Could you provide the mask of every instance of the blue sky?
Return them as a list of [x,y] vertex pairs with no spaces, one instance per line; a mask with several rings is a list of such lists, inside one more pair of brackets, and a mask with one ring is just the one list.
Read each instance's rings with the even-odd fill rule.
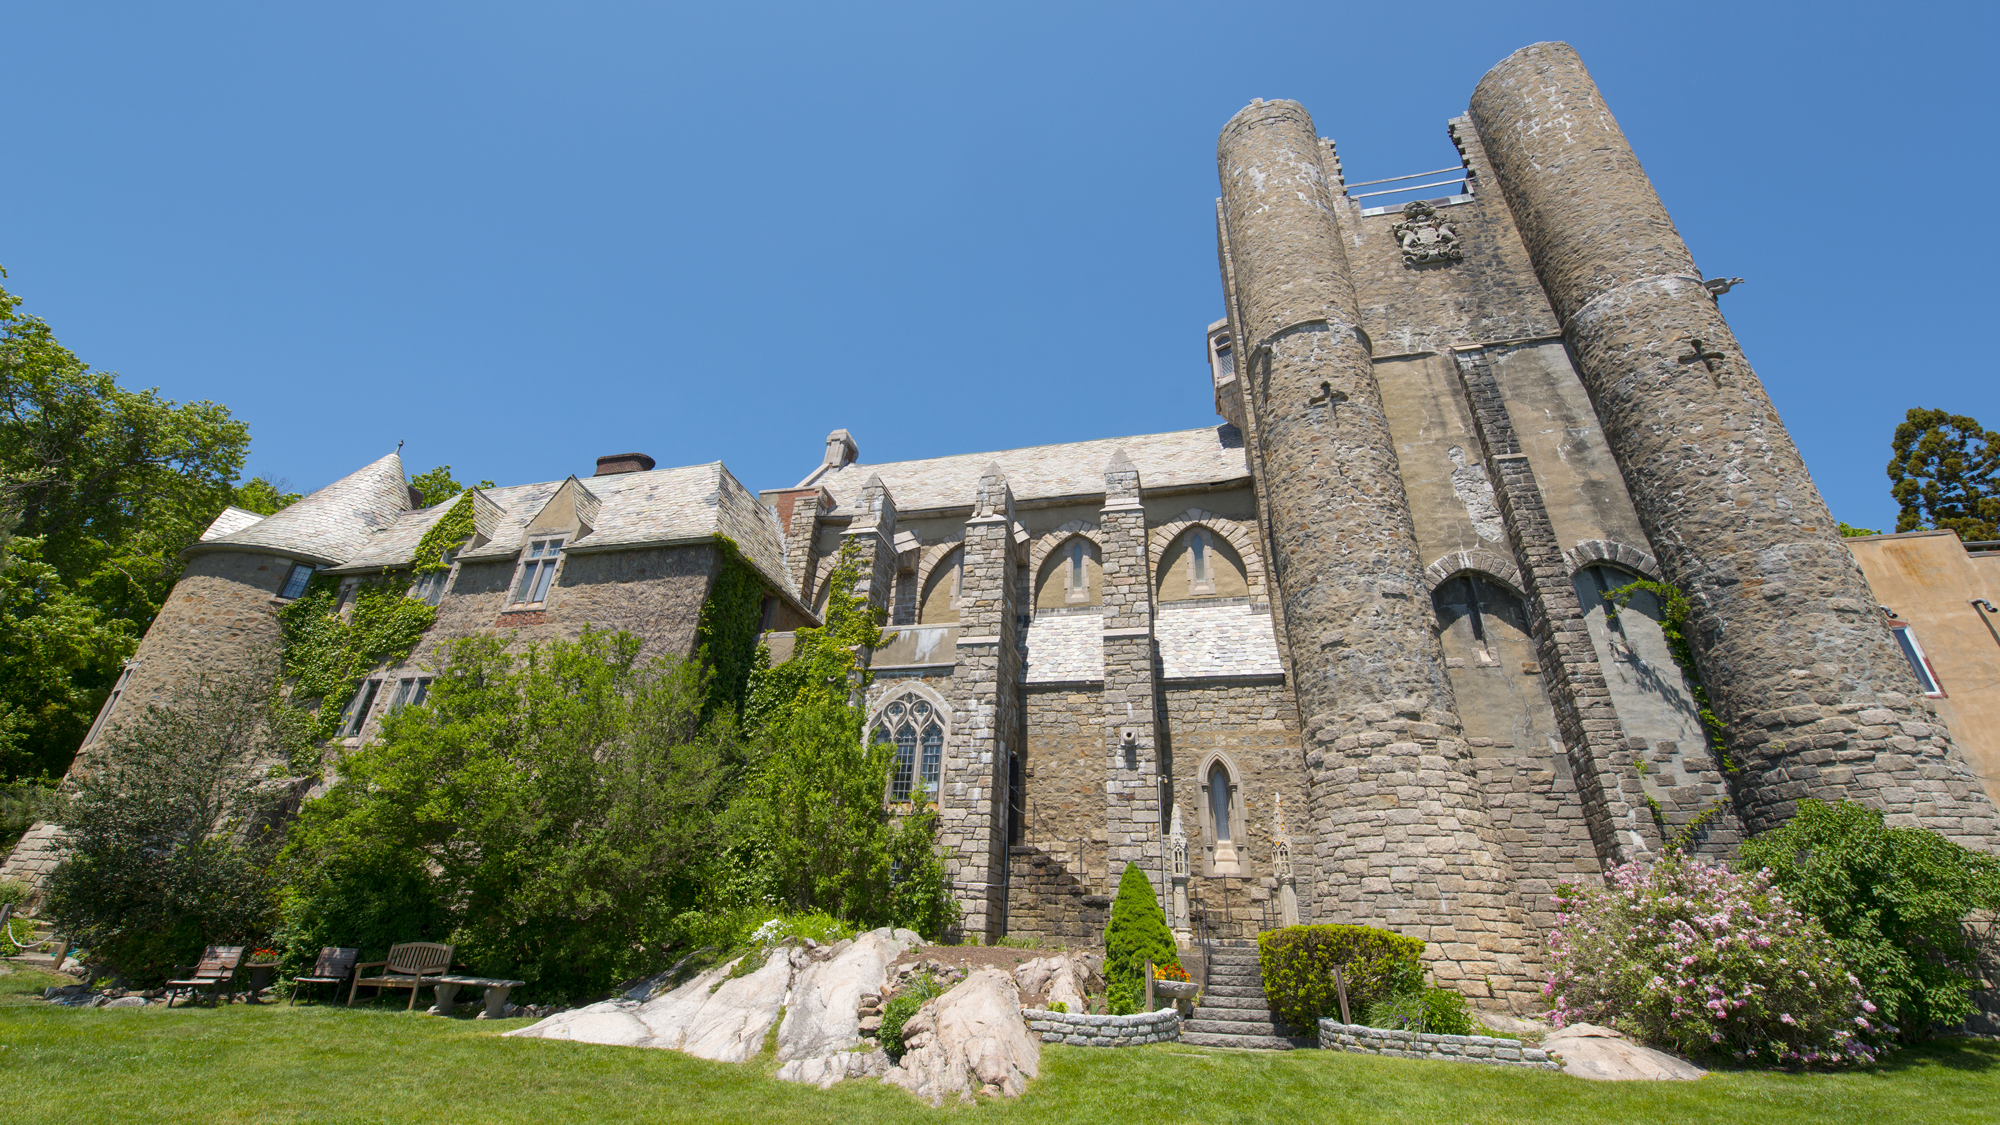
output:
[[672,6],[584,4],[101,5],[5,3],[0,88],[9,112],[8,172],[0,178],[0,259],[15,290],[87,361],[174,398],[223,401],[252,427],[251,470],[311,490],[407,440],[406,464],[508,483],[588,474],[598,454],[640,449],[671,465],[722,459],[751,487],[787,487],[817,464],[829,428],[850,428],[869,462],[1200,426],[1213,421],[1200,340],[1219,307],[1212,227],[1215,133],[1252,97],[1302,100],[1357,182],[1453,164],[1445,128],[1486,68],[1527,42],[1566,38],[1589,64],[1706,274],[1747,277],[1723,306],[1839,517],[1883,528],[1895,518],[1883,473],[1891,430],[1909,406],[1937,406],[2000,426],[1990,329],[1996,284],[1983,198],[1997,178],[1990,123],[1996,5],[1678,4]]

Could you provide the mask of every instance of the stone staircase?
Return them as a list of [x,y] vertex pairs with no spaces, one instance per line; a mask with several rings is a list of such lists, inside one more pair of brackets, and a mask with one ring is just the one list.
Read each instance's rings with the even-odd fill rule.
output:
[[1280,1050],[1317,1047],[1316,1037],[1297,1035],[1274,1023],[1262,988],[1257,949],[1254,945],[1219,944],[1208,947],[1206,983],[1192,1018],[1184,1024],[1180,1041],[1197,1046]]

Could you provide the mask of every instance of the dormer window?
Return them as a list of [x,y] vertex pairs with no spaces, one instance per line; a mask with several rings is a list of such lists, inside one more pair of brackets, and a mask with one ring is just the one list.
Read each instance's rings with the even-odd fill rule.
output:
[[514,605],[544,602],[559,560],[560,550],[564,540],[559,537],[531,540],[524,557],[522,572],[512,600]]
[[293,565],[280,590],[279,597],[286,599],[294,599],[303,596],[315,569],[311,564],[298,563]]
[[448,584],[453,553],[447,550],[442,557],[444,568],[419,575],[413,584],[409,596],[432,606],[439,604]]

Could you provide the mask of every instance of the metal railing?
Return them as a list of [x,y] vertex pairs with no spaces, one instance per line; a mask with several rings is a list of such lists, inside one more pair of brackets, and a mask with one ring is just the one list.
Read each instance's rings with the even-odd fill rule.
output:
[[[1356,183],[1347,185],[1350,197],[1356,199],[1399,194],[1437,187],[1458,185],[1460,190],[1455,194],[1470,194],[1471,169],[1461,166]],[[1352,189],[1358,187],[1395,183],[1401,181],[1446,174],[1457,173],[1452,177],[1427,183],[1410,185],[1356,194]]]

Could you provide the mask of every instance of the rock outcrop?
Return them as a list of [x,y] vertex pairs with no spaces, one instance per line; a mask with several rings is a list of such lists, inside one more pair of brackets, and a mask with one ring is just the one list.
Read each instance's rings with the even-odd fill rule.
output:
[[936,1107],[949,1098],[968,1103],[974,1094],[1019,1096],[1039,1069],[1040,1044],[1023,1023],[1019,988],[1012,975],[997,969],[979,969],[942,996],[928,1002],[904,1025],[903,1038],[906,1051],[898,1065],[887,1072],[882,1081],[900,1086]]
[[1563,1028],[1549,1035],[1541,1045],[1545,1051],[1562,1062],[1564,1073],[1591,1080],[1690,1080],[1702,1078],[1707,1072],[1680,1058],[1631,1042],[1615,1030],[1586,1023],[1578,1023]]
[[742,1062],[758,1054],[782,1011],[786,1015],[778,1031],[780,1078],[825,1086],[845,1078],[883,1074],[889,1064],[879,1052],[862,1052],[857,1013],[861,997],[882,995],[891,963],[922,939],[911,931],[882,929],[830,946],[776,946],[765,951],[763,964],[746,973],[742,957],[708,969],[669,991],[655,995],[665,982],[655,977],[634,983],[619,997],[579,1009],[558,1013],[507,1035],[673,1050],[717,1061]]
[[1058,1003],[1063,1004],[1068,1012],[1081,1013],[1088,1011],[1085,998],[1090,972],[1089,966],[1071,955],[1058,955],[1026,962],[1014,971],[1023,1001],[1033,1001],[1032,1006],[1047,1009]]

